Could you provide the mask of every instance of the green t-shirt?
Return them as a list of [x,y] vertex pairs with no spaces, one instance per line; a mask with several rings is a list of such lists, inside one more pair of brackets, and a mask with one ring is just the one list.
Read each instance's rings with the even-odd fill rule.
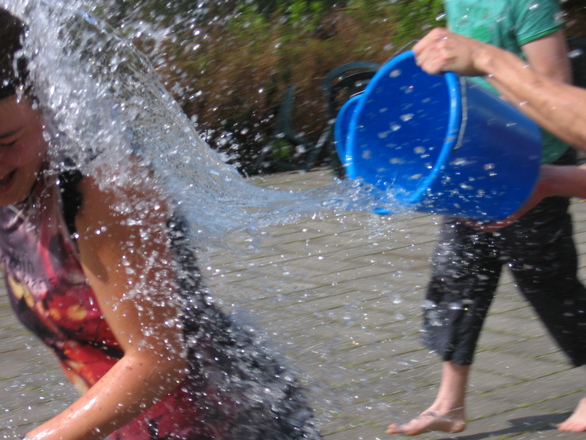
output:
[[[450,30],[454,32],[510,51],[525,59],[522,46],[532,41],[557,31],[563,27],[559,0],[443,0]],[[567,149],[568,145],[542,129],[543,147],[542,163],[551,163],[558,159]],[[488,82],[481,78],[472,79],[495,93],[496,91]]]

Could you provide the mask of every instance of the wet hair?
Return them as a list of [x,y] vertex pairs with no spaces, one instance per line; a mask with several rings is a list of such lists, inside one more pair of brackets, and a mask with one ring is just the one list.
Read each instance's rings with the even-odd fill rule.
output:
[[18,91],[22,91],[27,94],[31,92],[28,82],[28,74],[27,61],[21,51],[23,46],[23,41],[26,35],[26,27],[24,23],[4,8],[0,7],[0,99],[15,95]]

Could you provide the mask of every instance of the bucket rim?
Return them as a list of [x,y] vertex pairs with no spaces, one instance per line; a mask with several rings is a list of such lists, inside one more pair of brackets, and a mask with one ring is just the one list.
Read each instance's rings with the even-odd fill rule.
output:
[[[360,92],[348,99],[340,109],[338,113],[334,127],[334,137],[337,153],[343,165],[347,167],[351,161],[351,157],[348,153],[348,145],[347,139],[349,135],[348,131],[350,130],[351,125],[347,118],[349,113],[350,117],[356,112],[359,103],[362,97],[363,92]],[[348,177],[353,179],[354,177],[347,169]]]
[[[397,194],[396,198],[413,205],[419,205],[446,163],[452,150],[459,144],[463,116],[462,118],[463,109],[461,91],[462,91],[459,76],[452,72],[443,72],[437,76],[443,77],[449,98],[449,114],[446,132],[438,157],[429,173],[407,197]],[[415,62],[415,56],[413,51],[409,50],[391,59],[378,70],[361,94],[355,97],[358,101],[352,115],[350,123],[350,131],[354,132],[361,114],[370,96],[375,90],[379,81],[402,63],[408,60]],[[344,144],[344,156],[347,160],[346,165],[348,177],[353,178],[358,177],[351,158],[353,154],[348,150],[352,148],[354,142],[350,140],[349,145]],[[348,136],[353,138],[353,132]]]

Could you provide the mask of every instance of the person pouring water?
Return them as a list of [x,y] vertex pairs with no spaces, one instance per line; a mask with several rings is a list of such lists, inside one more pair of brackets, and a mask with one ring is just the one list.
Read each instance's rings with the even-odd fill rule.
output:
[[[552,336],[575,366],[586,365],[586,290],[577,277],[577,254],[572,235],[572,221],[568,211],[570,194],[563,191],[546,191],[546,180],[542,180],[537,191],[524,209],[505,221],[490,225],[474,224],[462,219],[445,218],[441,227],[437,248],[432,258],[432,275],[427,291],[424,312],[424,343],[443,360],[441,381],[436,399],[429,408],[407,423],[391,424],[386,432],[392,434],[416,435],[430,431],[460,432],[466,428],[465,398],[471,366],[479,336],[499,281],[503,265],[508,265],[521,292],[533,307]],[[570,69],[560,15],[560,6],[557,0],[540,1],[538,7],[530,0],[481,2],[469,0],[445,0],[449,28],[455,33],[436,29],[413,47],[418,64],[430,74],[448,70],[479,76],[489,74],[478,82],[489,89],[493,85],[505,98],[509,98],[506,92],[517,91],[517,83],[510,89],[503,87],[502,78],[490,70],[498,61],[483,55],[491,53],[481,41],[500,47],[509,59],[523,58],[522,66],[542,78],[548,78],[563,87],[570,81]],[[543,131],[543,163],[557,165],[543,165],[542,178],[557,171],[570,174],[576,153],[566,143]],[[559,429],[569,431],[586,429],[586,417],[581,428],[576,420],[586,416],[584,404],[580,403],[574,416],[559,425]],[[577,138],[564,136],[549,122],[543,126],[573,145],[578,143]],[[527,97],[514,96],[514,103],[528,101]],[[536,86],[534,79],[524,83],[524,88]],[[467,65],[465,55],[475,62]]]
[[[586,89],[573,86],[562,81],[556,81],[541,73],[525,60],[497,47],[454,33],[442,28],[432,30],[413,47],[419,66],[427,72],[434,74],[450,71],[469,76],[482,76],[508,101],[551,133],[580,150],[586,152]],[[586,198],[586,166],[566,166],[542,165],[539,177],[532,194],[521,208],[511,216],[501,220],[487,224],[474,224],[478,228],[488,230],[498,230],[513,222],[537,204],[543,198],[554,195],[569,197]]]
[[[55,353],[65,373],[82,395],[65,410],[24,434],[28,440],[155,439],[274,439],[320,439],[304,393],[294,376],[249,330],[244,330],[212,303],[204,287],[189,240],[189,225],[175,211],[175,207],[148,166],[130,154],[125,164],[102,162],[90,173],[80,171],[70,159],[56,154],[65,134],[50,131],[51,113],[38,98],[38,84],[33,84],[23,49],[27,33],[24,23],[8,11],[0,8],[0,262],[4,271],[9,297],[17,317]],[[117,166],[125,167],[126,176],[111,174]]]

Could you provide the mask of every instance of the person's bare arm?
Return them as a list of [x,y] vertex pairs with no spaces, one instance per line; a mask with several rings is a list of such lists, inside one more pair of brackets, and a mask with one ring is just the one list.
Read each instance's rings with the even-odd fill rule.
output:
[[568,49],[565,37],[562,29],[532,41],[523,45],[522,49],[531,67],[541,74],[551,79],[566,83],[571,83],[571,64],[568,55]]
[[434,29],[415,45],[413,49],[418,63],[426,72],[434,74],[446,71],[452,71],[470,76],[480,76],[485,75],[489,82],[509,101],[547,130],[575,147],[586,151],[586,90],[568,85],[562,82],[550,79],[510,52],[450,32],[444,29]]
[[576,166],[542,165],[540,171],[540,176],[530,196],[520,208],[509,217],[496,221],[489,222],[473,221],[466,222],[471,226],[484,231],[496,231],[514,222],[526,213],[544,198],[551,196],[555,196],[574,197],[583,199],[586,198],[586,165]]
[[487,72],[489,82],[509,101],[547,130],[575,147],[586,151],[586,90],[557,81],[551,80],[523,63],[511,55],[505,56],[496,53],[490,48],[481,51],[479,64],[483,70]]

